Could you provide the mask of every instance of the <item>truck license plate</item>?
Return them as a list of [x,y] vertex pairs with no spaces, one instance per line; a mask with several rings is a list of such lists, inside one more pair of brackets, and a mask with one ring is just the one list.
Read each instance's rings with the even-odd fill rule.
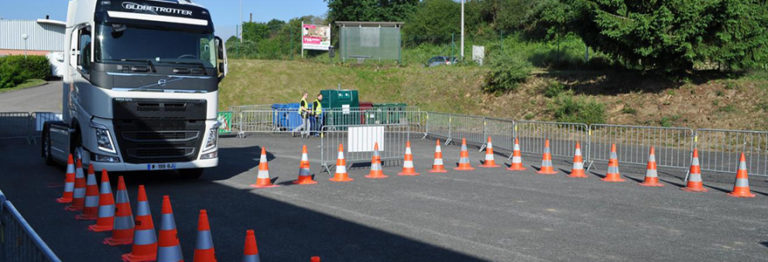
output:
[[171,170],[176,169],[176,164],[174,163],[158,163],[154,164],[148,164],[147,166],[148,170]]

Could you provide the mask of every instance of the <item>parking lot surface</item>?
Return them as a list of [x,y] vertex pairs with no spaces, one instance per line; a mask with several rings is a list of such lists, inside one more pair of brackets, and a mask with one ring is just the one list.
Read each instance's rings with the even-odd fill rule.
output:
[[[727,196],[736,174],[703,174],[707,193],[691,193],[680,190],[685,170],[659,169],[664,188],[650,188],[638,186],[644,175],[644,167],[621,165],[621,173],[628,180],[623,183],[608,183],[598,180],[605,172],[605,163],[597,163],[584,179],[566,177],[571,161],[554,161],[558,175],[537,175],[541,156],[525,156],[524,163],[529,170],[520,172],[479,168],[484,153],[470,147],[470,155],[475,172],[452,171],[459,157],[459,146],[442,146],[449,173],[429,174],[435,144],[433,140],[412,138],[416,169],[422,175],[413,177],[396,176],[401,167],[387,165],[383,170],[390,178],[379,180],[365,179],[368,168],[352,168],[349,175],[356,180],[348,183],[330,182],[319,166],[319,138],[301,139],[285,135],[255,134],[244,138],[224,138],[220,140],[220,166],[207,171],[200,180],[184,180],[172,174],[152,173],[124,173],[134,210],[138,184],[146,185],[152,212],[158,227],[162,195],[170,195],[185,259],[192,260],[198,209],[208,209],[216,253],[220,262],[241,260],[245,229],[255,230],[262,261],[306,261],[315,254],[325,261],[719,261],[766,261],[768,252],[768,189],[763,178],[753,177],[750,182],[757,198],[741,199]],[[64,169],[43,164],[37,144],[7,143],[0,146],[2,173],[0,187],[54,251],[65,261],[115,261],[130,250],[130,246],[109,247],[100,243],[109,234],[86,231],[91,222],[74,220],[75,215],[53,200],[61,194]],[[280,187],[255,190],[248,185],[255,182],[260,149],[267,148],[271,176]],[[287,184],[297,178],[301,147],[304,143],[308,144],[312,170],[319,184],[303,186]],[[496,163],[507,163],[505,155],[496,154]]]

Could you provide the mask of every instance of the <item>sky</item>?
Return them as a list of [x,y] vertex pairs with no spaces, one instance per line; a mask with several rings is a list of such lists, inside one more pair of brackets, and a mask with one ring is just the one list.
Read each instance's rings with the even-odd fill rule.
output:
[[[242,0],[243,20],[248,21],[249,13],[253,13],[253,20],[257,22],[266,22],[274,18],[286,21],[292,18],[308,15],[325,16],[327,12],[327,3],[322,0]],[[50,15],[51,19],[64,21],[66,18],[67,0],[0,0],[0,18],[5,19],[34,20]],[[203,5],[211,12],[217,35],[225,39],[235,34],[237,25],[240,18],[240,0],[192,0],[192,2]]]

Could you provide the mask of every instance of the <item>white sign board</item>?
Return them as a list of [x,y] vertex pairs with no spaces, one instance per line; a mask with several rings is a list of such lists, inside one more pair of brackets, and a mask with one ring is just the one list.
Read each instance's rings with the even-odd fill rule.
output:
[[302,24],[302,49],[309,50],[319,50],[328,51],[331,45],[331,25],[324,25]]
[[485,46],[477,46],[473,45],[472,50],[472,60],[482,66],[483,64],[485,54],[484,47]]
[[348,147],[348,152],[372,152],[374,149],[374,144],[378,143],[380,151],[384,151],[384,126],[364,126],[360,127],[349,127],[348,132],[348,139],[347,143]]

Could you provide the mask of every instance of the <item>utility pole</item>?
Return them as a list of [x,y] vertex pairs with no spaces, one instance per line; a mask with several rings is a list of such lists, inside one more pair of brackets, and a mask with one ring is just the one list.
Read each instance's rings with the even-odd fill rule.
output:
[[461,61],[464,61],[464,37],[465,39],[464,30],[464,8],[465,0],[461,0],[461,34],[460,47],[460,51]]

